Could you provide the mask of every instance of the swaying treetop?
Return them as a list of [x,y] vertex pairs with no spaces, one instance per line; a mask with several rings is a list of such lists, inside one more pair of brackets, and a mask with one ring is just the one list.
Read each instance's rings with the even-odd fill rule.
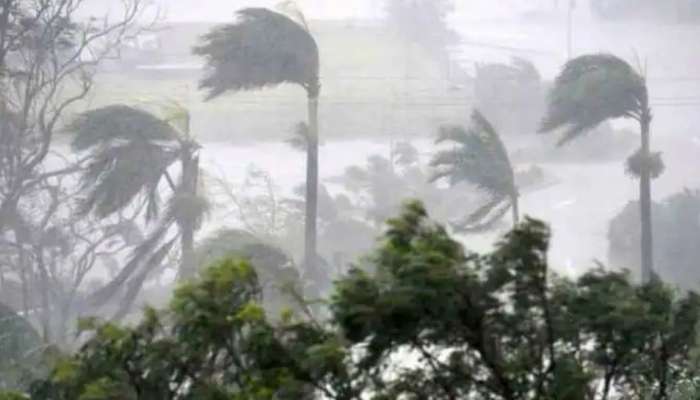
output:
[[466,130],[459,126],[442,126],[436,143],[451,142],[456,143],[456,147],[437,153],[430,164],[437,169],[431,180],[448,178],[451,185],[464,181],[474,184],[484,191],[494,195],[512,192],[514,185],[514,178],[508,155],[504,145],[493,127],[479,111],[475,110],[472,114],[470,126]]
[[319,66],[319,53],[317,44],[308,30],[285,15],[262,8],[247,8],[238,12],[239,19],[236,23],[224,25],[203,36],[201,44],[193,49],[195,54],[205,57],[209,70],[206,76],[200,83],[201,88],[208,90],[208,99],[212,99],[228,91],[252,90],[287,83],[302,85],[307,90],[318,90]]
[[645,79],[626,62],[616,56],[604,54],[595,54],[578,57],[568,62],[556,80],[549,99],[549,108],[540,128],[540,132],[547,132],[564,127],[564,134],[559,144],[564,144],[608,119],[625,117],[640,120],[644,107],[649,103]]
[[467,182],[476,186],[487,194],[488,198],[485,204],[470,214],[453,228],[464,231],[479,231],[489,228],[503,216],[513,205],[513,199],[518,195],[513,168],[504,144],[491,124],[478,110],[474,110],[471,117],[471,123],[467,129],[460,126],[442,126],[436,143],[450,142],[454,147],[438,152],[432,159],[431,166],[436,168],[431,180],[447,179],[451,186],[461,182]]
[[86,112],[75,119],[67,129],[75,134],[72,144],[73,149],[77,151],[91,150],[93,156],[82,176],[84,187],[89,188],[88,193],[82,204],[82,211],[86,213],[93,211],[99,216],[104,217],[112,214],[122,209],[142,194],[147,204],[147,215],[150,219],[158,214],[160,202],[157,187],[166,170],[176,160],[178,155],[174,147],[166,144],[174,144],[178,134],[169,124],[144,111],[121,105],[113,105]]

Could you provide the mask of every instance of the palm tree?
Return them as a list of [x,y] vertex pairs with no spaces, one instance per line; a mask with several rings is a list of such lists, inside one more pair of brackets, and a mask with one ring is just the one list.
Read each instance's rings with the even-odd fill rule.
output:
[[194,48],[195,54],[205,57],[209,70],[208,74],[200,83],[200,87],[208,90],[207,99],[213,99],[228,91],[255,90],[287,83],[299,85],[306,91],[308,100],[308,131],[305,230],[305,265],[313,270],[316,264],[318,173],[318,100],[320,92],[319,70],[320,64],[318,46],[302,18],[297,22],[282,14],[263,8],[247,8],[238,12],[238,22],[216,28],[204,36],[200,45]]
[[514,226],[519,222],[519,194],[516,184],[514,170],[506,149],[495,129],[478,110],[474,110],[471,116],[471,125],[466,129],[460,126],[442,126],[436,143],[452,142],[453,148],[440,151],[433,157],[431,164],[436,170],[430,180],[434,181],[445,178],[452,185],[462,182],[467,182],[476,186],[487,194],[488,198],[485,204],[470,214],[461,222],[454,225],[455,229],[465,232],[481,231],[490,228],[511,209]]
[[[169,107],[167,118],[161,119],[145,111],[122,105],[114,105],[83,113],[69,127],[75,134],[72,146],[75,152],[90,152],[89,162],[82,176],[82,184],[86,194],[80,210],[84,213],[94,212],[98,217],[105,218],[130,206],[144,207],[146,222],[158,220],[153,230],[143,242],[135,248],[128,263],[111,282],[91,296],[90,302],[95,306],[102,305],[115,294],[125,283],[128,289],[123,310],[128,308],[152,268],[161,265],[179,238],[181,246],[181,257],[178,277],[184,279],[192,277],[196,270],[194,251],[194,235],[206,210],[206,202],[199,194],[198,186],[199,166],[198,145],[191,137],[189,130],[189,114],[183,108]],[[161,184],[164,180],[172,191],[165,212],[161,212]],[[174,180],[168,170],[179,161],[181,172],[179,182]],[[178,229],[176,237],[169,237],[175,225]]]
[[650,126],[652,118],[647,87],[644,76],[633,69],[627,62],[613,55],[599,54],[582,56],[569,61],[556,79],[550,94],[547,114],[541,125],[540,132],[549,132],[560,128],[564,128],[564,135],[558,144],[562,145],[573,139],[581,136],[606,120],[617,118],[628,118],[640,123],[641,141],[640,149],[628,161],[628,170],[640,178],[641,251],[642,273],[642,282],[649,282],[653,273],[652,227],[651,216],[651,179],[657,177],[664,169],[659,153],[650,153]]

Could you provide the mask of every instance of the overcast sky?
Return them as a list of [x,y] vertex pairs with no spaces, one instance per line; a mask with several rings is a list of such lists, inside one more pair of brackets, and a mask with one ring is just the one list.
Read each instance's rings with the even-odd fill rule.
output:
[[[258,6],[271,8],[278,4],[281,0],[149,0],[158,4],[170,21],[229,21],[236,10],[246,7]],[[296,0],[296,2],[309,19],[380,18],[383,14],[383,0]],[[477,17],[481,18],[498,17],[517,14],[540,7],[550,7],[554,0],[456,0],[457,14],[464,18]],[[93,15],[102,15],[110,8],[118,7],[120,2],[113,0],[85,0],[90,3],[86,10]],[[561,4],[566,2],[559,0]]]

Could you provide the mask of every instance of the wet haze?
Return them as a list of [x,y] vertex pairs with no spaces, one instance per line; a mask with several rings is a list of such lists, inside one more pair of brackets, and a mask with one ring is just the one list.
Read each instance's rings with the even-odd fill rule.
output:
[[[409,75],[406,60],[380,60],[380,64],[359,71],[336,60],[322,67],[323,92],[321,103],[321,177],[327,180],[341,173],[349,165],[362,165],[372,154],[387,154],[390,141],[413,139],[426,161],[429,156],[437,127],[444,123],[466,123],[470,107],[458,104],[469,95],[445,86],[442,79],[429,76],[423,80]],[[654,183],[653,196],[659,200],[684,189],[698,187],[700,177],[695,173],[700,153],[700,136],[697,132],[700,107],[699,23],[677,23],[667,18],[654,19],[649,16],[610,21],[592,17],[587,1],[579,1],[572,15],[572,56],[595,52],[613,53],[646,70],[654,110],[653,147],[664,154],[666,173]],[[608,261],[608,223],[629,201],[638,198],[638,183],[624,173],[624,155],[604,162],[588,163],[557,163],[543,167],[559,180],[557,185],[523,196],[522,213],[544,219],[552,225],[554,233],[552,259],[559,271],[578,272],[593,265],[593,260]],[[304,180],[304,157],[282,142],[295,122],[304,118],[305,109],[295,88],[270,89],[250,94],[232,94],[213,103],[218,107],[239,103],[226,117],[240,116],[251,121],[238,123],[223,119],[212,129],[210,123],[217,119],[207,115],[196,88],[196,74],[189,82],[177,86],[177,95],[186,99],[193,112],[195,131],[216,131],[215,144],[204,143],[204,161],[225,172],[232,181],[242,180],[246,170],[252,164],[269,172],[282,191],[289,192]],[[555,10],[553,0],[527,1],[455,0],[456,9],[449,17],[449,26],[459,34],[457,42],[449,48],[450,61],[472,75],[476,63],[508,63],[514,56],[530,60],[546,80],[550,82],[567,59],[567,1],[561,0]],[[341,23],[354,29],[381,24],[385,17],[383,2],[371,1],[300,0],[296,3],[305,14],[320,44],[322,55],[340,51],[324,35],[327,23]],[[230,22],[237,9],[253,6],[274,7],[278,2],[274,0],[246,1],[216,0],[158,0],[163,24]],[[481,249],[503,231],[463,238],[467,247]],[[505,138],[512,152],[528,146],[528,134]],[[241,141],[250,142],[250,130],[265,133],[262,143],[235,144]],[[205,232],[234,222],[212,217]],[[94,1],[91,11],[104,12],[112,2]],[[396,110],[396,101],[416,104],[408,110]],[[626,121],[612,121],[616,129],[628,127]],[[273,118],[262,117],[269,109],[278,115]],[[202,61],[183,56],[192,66]],[[113,95],[120,100],[134,98],[130,95]],[[265,112],[254,109],[253,105],[264,104]],[[364,52],[359,43],[352,54]],[[408,121],[415,117],[420,120],[417,124]]]

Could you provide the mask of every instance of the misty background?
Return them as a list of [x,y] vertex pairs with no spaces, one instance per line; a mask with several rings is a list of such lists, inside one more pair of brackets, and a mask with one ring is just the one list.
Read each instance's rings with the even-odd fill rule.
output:
[[[421,50],[385,29],[386,13],[382,4],[371,1],[298,1],[321,48],[323,89],[320,121],[322,133],[321,176],[328,179],[373,154],[388,154],[390,141],[413,139],[426,158],[438,125],[465,122],[475,98],[466,75],[474,74],[476,64],[509,63],[513,57],[528,59],[540,71],[543,80],[551,80],[567,58],[568,1],[560,1],[556,9],[553,1],[458,1],[448,19],[449,27],[460,35],[449,47],[449,65],[437,67],[424,59]],[[163,29],[143,41],[156,40],[158,47],[128,63],[131,68],[127,79],[122,72],[104,73],[91,105],[141,101],[175,93],[192,111],[193,130],[204,143],[203,161],[226,171],[232,180],[239,181],[250,164],[270,172],[280,189],[287,192],[304,180],[303,157],[281,142],[304,115],[304,105],[296,100],[298,89],[289,87],[229,95],[205,106],[196,83],[202,61],[189,53],[198,36],[217,23],[229,21],[237,9],[252,6],[275,7],[277,1],[159,1]],[[579,1],[572,15],[572,56],[593,52],[610,52],[643,66],[647,72],[654,113],[653,146],[663,152],[668,172],[655,182],[654,197],[659,200],[685,188],[697,188],[699,177],[693,172],[700,150],[700,138],[697,134],[700,80],[697,72],[700,43],[696,40],[700,27],[691,23],[677,23],[671,18],[633,18],[609,21],[592,16],[587,1]],[[522,197],[524,213],[550,222],[554,231],[552,263],[562,271],[579,272],[591,266],[594,260],[608,262],[608,221],[637,195],[637,183],[625,175],[623,164],[625,156],[590,165],[562,163],[544,167],[560,180],[556,186]],[[527,148],[536,138],[533,131],[507,137],[510,149]],[[464,239],[468,247],[479,248],[488,244],[497,234]],[[94,11],[105,11],[109,2],[93,2]],[[216,229],[221,220],[213,217],[205,229]],[[615,128],[625,128],[625,122],[614,121]]]
[[[450,229],[469,251],[485,252],[512,227],[512,221],[527,215],[545,221],[552,227],[551,266],[558,273],[576,276],[600,264],[611,270],[629,269],[636,278],[640,270],[638,213],[639,179],[625,165],[640,145],[638,127],[628,119],[607,120],[569,145],[558,146],[558,133],[538,134],[554,79],[568,60],[589,53],[612,53],[645,75],[653,114],[651,149],[660,152],[666,169],[653,183],[657,273],[684,289],[700,287],[700,274],[694,267],[700,235],[700,175],[696,174],[700,152],[700,58],[700,7],[695,0],[680,0],[663,4],[650,0],[616,9],[607,16],[593,2],[560,0],[350,1],[312,0],[287,1],[155,0],[135,22],[144,29],[119,41],[95,68],[86,66],[91,89],[64,110],[44,158],[31,168],[49,172],[43,186],[23,194],[13,216],[16,233],[0,232],[8,242],[28,242],[0,251],[0,301],[18,310],[42,312],[45,324],[65,334],[74,320],[87,312],[128,317],[146,303],[165,304],[185,264],[198,268],[234,250],[270,266],[267,277],[271,279],[282,269],[318,295],[330,289],[331,282],[369,253],[406,198],[423,200],[430,215]],[[320,57],[318,113],[319,149],[318,243],[319,269],[304,269],[304,228],[309,128],[303,85],[285,85],[224,93],[209,100],[199,84],[208,73],[206,57],[193,51],[214,28],[236,21],[236,11],[248,7],[267,7],[291,15],[317,41]],[[476,124],[502,144],[502,152],[485,161],[486,176],[494,164],[508,177],[507,188],[494,196],[471,182],[434,180],[443,153],[460,150],[457,143],[435,142],[439,134],[454,133]],[[129,142],[122,167],[127,174],[112,185],[94,167],[112,144],[77,139],[111,127],[99,119],[109,114],[169,126],[166,133],[155,128],[155,142]],[[35,261],[52,260],[56,288],[49,294],[65,304],[65,313],[52,314],[46,284],[22,273],[35,267]],[[110,0],[85,0],[76,16],[93,22],[105,15],[119,19],[123,4]],[[147,179],[144,203],[113,204],[136,192],[131,178]],[[496,218],[483,212],[480,229],[466,229],[470,217],[486,207]],[[87,114],[98,120],[82,131],[76,124]],[[64,99],[66,93],[56,89],[48,96]],[[8,162],[7,177],[21,169]],[[162,159],[143,151],[157,149]]]

